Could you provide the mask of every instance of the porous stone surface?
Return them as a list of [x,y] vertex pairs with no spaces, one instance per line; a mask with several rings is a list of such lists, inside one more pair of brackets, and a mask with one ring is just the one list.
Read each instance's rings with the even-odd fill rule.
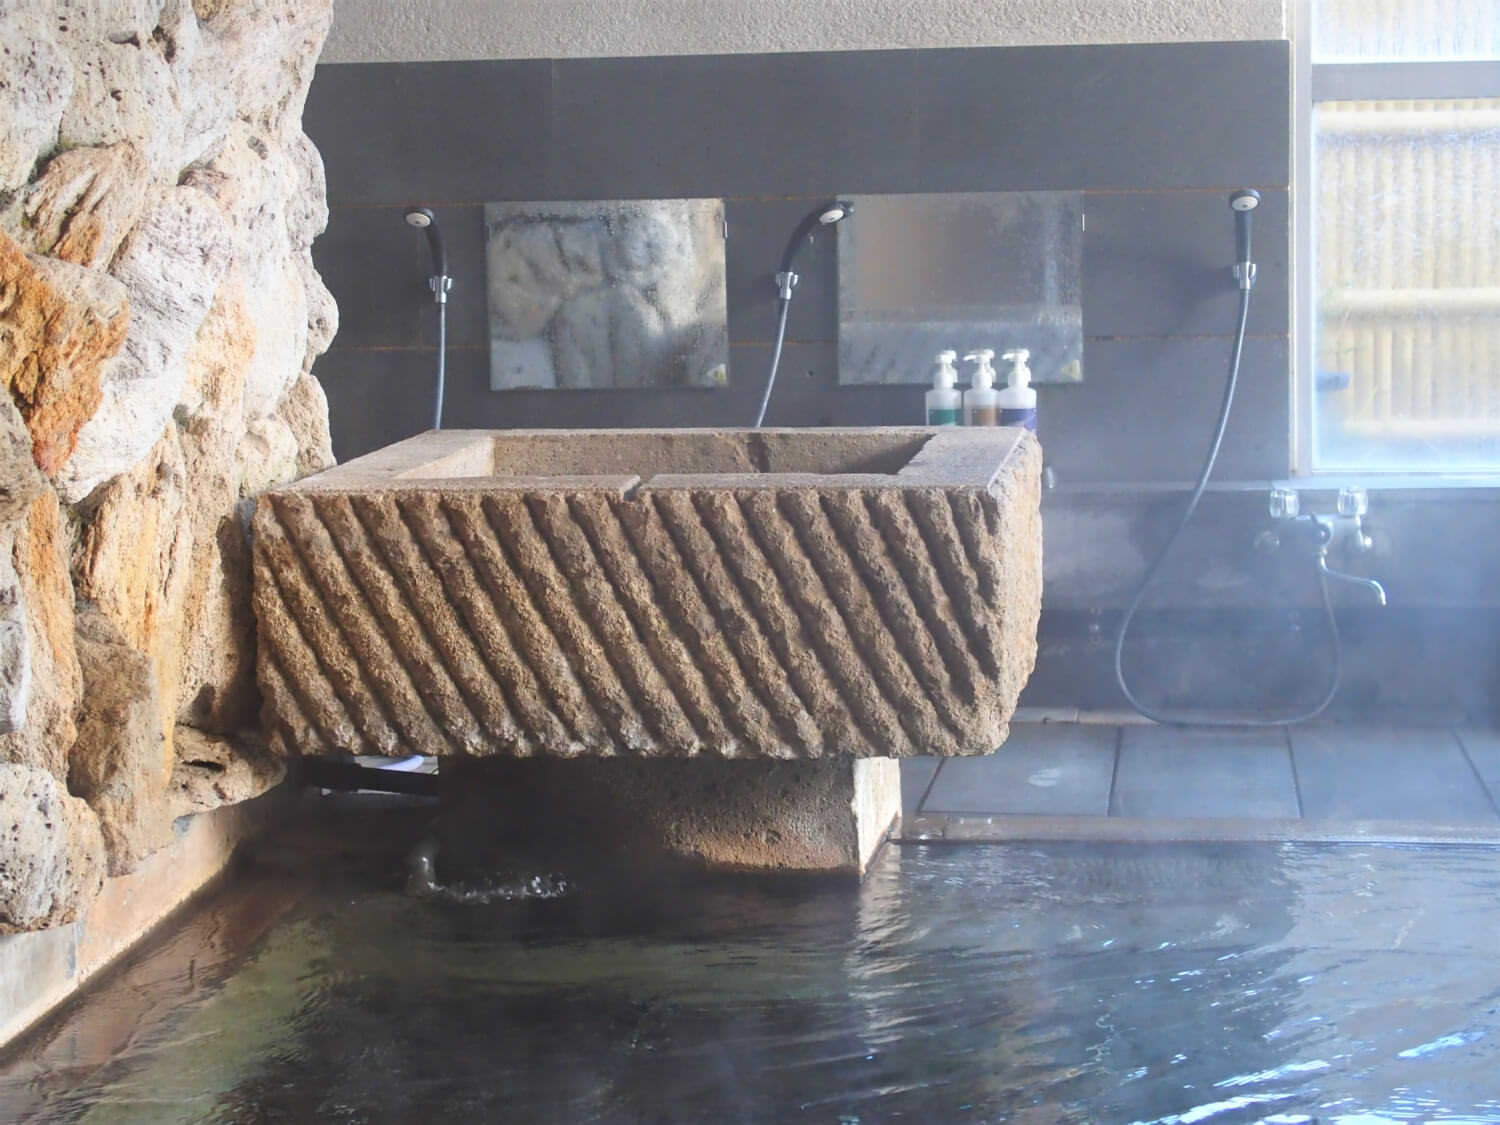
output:
[[[36,673],[31,625],[21,574],[16,570],[17,523],[25,518],[29,508],[48,490],[33,462],[30,438],[14,402],[0,395],[0,747],[4,746],[5,737],[23,728],[30,708],[32,685]],[[23,556],[28,553],[22,544]]]
[[702,54],[780,51],[803,51],[1286,38],[1285,0],[924,0],[829,0],[815,5],[793,0],[716,0],[687,4],[663,4],[648,0],[615,0],[558,4],[550,0],[524,0],[503,4],[477,4],[462,0],[340,0],[324,62],[354,62]]
[[[89,818],[97,856],[117,875],[167,841],[173,816],[256,795],[280,773],[256,739],[241,732],[258,721],[247,504],[254,492],[332,464],[325,401],[309,371],[337,328],[336,309],[312,266],[310,246],[328,218],[322,165],[301,127],[302,105],[331,15],[330,0],[0,0],[0,426],[0,763],[44,774],[66,794],[67,817],[44,818],[64,852]],[[84,904],[98,886],[90,867],[53,864],[58,903]],[[53,925],[70,907],[18,911],[11,925]],[[7,825],[0,821],[0,871],[8,860]]]
[[295,472],[297,476],[307,476],[331,467],[335,462],[328,423],[328,408],[326,396],[318,380],[305,371],[291,386],[278,407],[276,416],[295,439],[297,456]]
[[77,737],[69,755],[68,790],[85,800],[99,816],[111,876],[125,873],[169,840],[170,823],[165,814],[166,779],[170,768],[158,719],[160,709],[151,664],[142,653],[128,645],[109,620],[95,610],[78,616],[77,645],[83,684]]
[[35,466],[31,439],[22,417],[13,400],[0,394],[0,526],[10,527],[27,512],[32,503],[46,488],[46,482]]
[[71,795],[49,772],[34,767],[0,762],[0,934],[61,925],[75,920],[102,886],[104,871],[104,851],[97,817],[85,802]]
[[606,755],[798,758],[982,754],[996,750],[1034,661],[1041,588],[1038,445],[1020,430],[433,432],[260,497],[255,522],[255,603],[266,730],[273,743],[304,752],[464,755]]
[[39,157],[56,145],[61,119],[71,95],[73,68],[67,54],[54,38],[48,6],[28,5],[13,0],[0,7],[0,43],[5,43],[5,64],[0,70],[0,103],[6,112],[0,113],[0,192],[11,191],[27,181]]
[[610,757],[571,761],[553,758],[448,760],[440,771],[440,868],[493,872],[509,848],[521,848],[535,861],[553,862],[565,870],[609,867],[609,857],[618,857],[632,867],[678,863],[715,871],[863,874],[900,816],[899,762],[890,758],[838,758],[790,761],[698,759],[671,761]]
[[41,176],[26,188],[21,208],[32,246],[39,252],[85,267],[106,269],[124,239],[138,221],[145,206],[150,182],[143,157],[133,144],[126,142],[114,145],[63,150],[47,162]]
[[115,259],[114,271],[129,297],[130,325],[119,355],[100,374],[101,405],[81,428],[75,453],[61,469],[56,483],[66,500],[80,501],[99,485],[127,471],[142,460],[160,436],[188,379],[186,357],[221,282],[226,278],[230,257],[226,217],[207,195],[190,187],[171,187],[142,216]]
[[24,725],[30,695],[32,674],[30,644],[26,632],[25,608],[19,581],[9,552],[0,552],[0,735],[11,733]]
[[247,732],[232,739],[211,735],[192,727],[178,726],[175,740],[175,758],[169,794],[172,815],[176,817],[243,802],[264,794],[282,781],[286,771],[285,761],[272,755],[256,735]]
[[65,512],[52,490],[44,488],[33,500],[23,517],[8,525],[10,558],[17,581],[17,597],[24,626],[24,658],[30,663],[31,681],[21,720],[10,733],[0,735],[0,760],[43,769],[62,782],[66,780],[69,753],[77,734],[76,714],[83,688],[76,648],[74,595],[69,572],[71,543]]
[[101,405],[101,365],[121,348],[130,317],[125,287],[109,275],[56,258],[25,254],[14,241],[0,235],[0,385],[7,389],[26,420],[36,464],[44,473],[55,474],[74,452],[80,431]]

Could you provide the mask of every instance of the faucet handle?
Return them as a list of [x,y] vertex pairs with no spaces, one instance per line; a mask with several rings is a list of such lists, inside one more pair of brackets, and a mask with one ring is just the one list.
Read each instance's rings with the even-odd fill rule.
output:
[[1368,513],[1368,496],[1365,489],[1356,487],[1344,487],[1339,490],[1337,497],[1337,511],[1340,516],[1361,518]]
[[1300,510],[1300,501],[1298,492],[1294,489],[1284,488],[1271,488],[1268,498],[1268,507],[1270,516],[1275,519],[1292,519],[1298,517]]

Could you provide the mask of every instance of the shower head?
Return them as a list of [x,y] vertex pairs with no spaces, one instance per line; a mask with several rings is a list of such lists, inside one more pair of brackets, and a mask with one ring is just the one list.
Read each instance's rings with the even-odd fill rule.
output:
[[810,211],[798,224],[789,238],[783,253],[777,278],[778,290],[783,300],[789,300],[792,288],[796,283],[796,275],[792,269],[796,256],[806,244],[810,242],[819,227],[836,225],[853,213],[853,203],[847,200],[833,199]]
[[433,275],[437,277],[446,277],[448,273],[445,248],[435,214],[429,207],[409,207],[404,214],[405,220],[411,227],[425,231],[431,253],[433,264]]
[[835,200],[820,212],[818,216],[818,222],[823,225],[832,225],[844,220],[852,211],[852,203],[841,200]]
[[1252,235],[1252,213],[1260,203],[1260,195],[1255,189],[1243,188],[1230,193],[1229,204],[1235,216],[1236,232],[1236,251],[1234,274],[1240,288],[1248,290],[1254,284],[1256,269],[1251,257]]
[[1252,213],[1260,203],[1260,195],[1255,189],[1243,188],[1235,191],[1229,196],[1229,204],[1235,216],[1236,230],[1236,263],[1243,264],[1251,261],[1251,233]]

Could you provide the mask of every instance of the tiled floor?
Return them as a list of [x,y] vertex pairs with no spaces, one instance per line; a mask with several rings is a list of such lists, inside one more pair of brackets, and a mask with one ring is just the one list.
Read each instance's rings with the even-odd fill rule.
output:
[[980,822],[1006,837],[1042,827],[1087,830],[1092,826],[1196,825],[1209,835],[1232,834],[1225,826],[1238,825],[1254,834],[1297,836],[1304,827],[1313,835],[1500,835],[1500,733],[1488,730],[1317,725],[1289,728],[1203,729],[1075,723],[1017,723],[1007,744],[994,756],[963,759],[914,759],[902,763],[904,811],[909,828],[923,836],[944,835],[946,825],[968,838],[985,834],[974,826]]

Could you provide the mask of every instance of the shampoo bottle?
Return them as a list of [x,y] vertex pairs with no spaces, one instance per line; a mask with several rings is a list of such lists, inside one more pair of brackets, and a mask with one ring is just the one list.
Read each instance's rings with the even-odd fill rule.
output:
[[1000,425],[1011,426],[1021,426],[1035,433],[1037,424],[1037,394],[1030,385],[1031,373],[1027,363],[1030,353],[1028,349],[1021,348],[1005,352],[1002,358],[1012,364],[1008,379],[1008,386],[999,393]]
[[994,354],[993,349],[980,349],[965,356],[966,362],[974,362],[978,365],[974,371],[971,388],[963,394],[965,424],[971,426],[993,426],[999,424],[999,397],[994,388],[995,372],[991,364]]
[[945,349],[936,356],[937,367],[933,379],[933,387],[925,395],[926,426],[959,425],[961,420],[961,395],[956,389],[957,374],[954,364],[957,352]]

